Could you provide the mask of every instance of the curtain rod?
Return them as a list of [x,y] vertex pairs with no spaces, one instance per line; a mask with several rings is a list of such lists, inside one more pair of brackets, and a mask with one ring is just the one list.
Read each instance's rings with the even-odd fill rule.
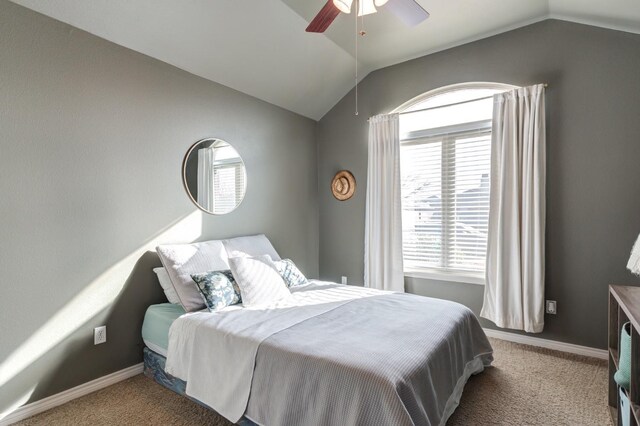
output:
[[[422,109],[403,112],[397,113],[400,115],[410,114],[420,112],[437,109],[447,107],[459,105],[478,101],[493,98],[494,94],[490,96],[482,97],[464,101],[443,105],[426,108]],[[549,86],[546,82],[542,85],[546,88]]]
[[[400,112],[399,115],[409,114],[426,111],[436,109],[464,104],[493,98],[494,94],[486,97],[477,98],[469,100],[437,106],[416,110],[408,111],[404,112]],[[546,82],[542,85],[546,88],[549,86]]]

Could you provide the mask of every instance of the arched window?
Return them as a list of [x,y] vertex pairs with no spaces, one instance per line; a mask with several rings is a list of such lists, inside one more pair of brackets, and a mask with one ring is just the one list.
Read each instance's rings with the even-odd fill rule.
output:
[[493,95],[514,88],[509,85],[494,83],[466,83],[433,90],[408,101],[394,111],[400,114],[404,268],[406,275],[461,282],[484,283],[484,276],[489,209],[491,137]]

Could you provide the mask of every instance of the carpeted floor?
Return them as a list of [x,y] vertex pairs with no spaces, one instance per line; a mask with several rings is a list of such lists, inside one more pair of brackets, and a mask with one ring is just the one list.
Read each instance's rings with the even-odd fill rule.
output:
[[[494,366],[471,378],[465,388],[460,405],[447,425],[611,425],[606,403],[607,373],[605,361],[491,339],[495,352]],[[177,395],[143,376],[139,375],[21,422],[17,425],[199,425],[226,426],[231,424],[213,412]]]

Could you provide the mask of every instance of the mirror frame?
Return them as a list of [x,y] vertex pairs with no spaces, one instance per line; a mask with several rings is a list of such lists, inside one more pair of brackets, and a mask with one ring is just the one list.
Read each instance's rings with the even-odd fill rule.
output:
[[[200,210],[210,215],[221,216],[231,213],[237,209],[242,203],[246,195],[248,183],[248,177],[244,160],[236,148],[224,139],[213,137],[208,137],[199,140],[192,144],[184,156],[182,163],[182,180],[184,189],[192,203]],[[192,195],[187,183],[187,178],[186,174],[187,162],[191,154],[196,148],[199,145],[204,142],[211,141],[217,141],[215,140],[225,142],[237,152],[244,169],[244,192],[240,200],[234,208],[224,213],[214,213],[203,208]]]

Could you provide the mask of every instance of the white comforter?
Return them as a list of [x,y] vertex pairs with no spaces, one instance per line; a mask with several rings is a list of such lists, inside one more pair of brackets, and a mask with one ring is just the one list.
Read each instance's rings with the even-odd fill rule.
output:
[[467,378],[491,363],[491,348],[474,315],[459,304],[404,294],[398,294],[357,287],[314,282],[294,289],[289,299],[262,309],[231,308],[215,313],[200,312],[183,315],[170,328],[166,372],[187,382],[186,393],[208,405],[235,423],[245,414],[257,423],[273,425],[300,424],[439,424],[444,422],[455,408]]

